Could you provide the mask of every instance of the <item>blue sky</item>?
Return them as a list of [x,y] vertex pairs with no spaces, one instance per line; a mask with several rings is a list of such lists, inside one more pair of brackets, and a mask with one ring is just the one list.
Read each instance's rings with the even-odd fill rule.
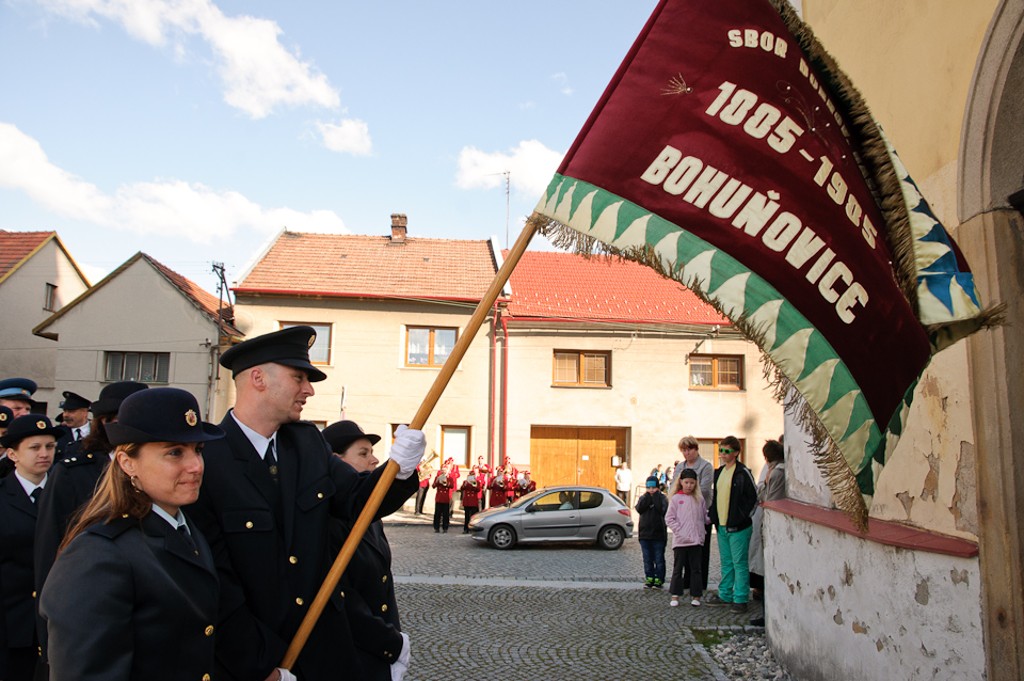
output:
[[230,284],[279,229],[387,235],[393,211],[408,214],[410,236],[462,239],[506,238],[505,171],[510,172],[509,231],[512,240],[653,8],[656,0],[576,0],[496,2],[281,2],[221,0],[0,0],[0,230],[55,230],[93,282],[140,250],[213,291],[212,262],[224,262]]

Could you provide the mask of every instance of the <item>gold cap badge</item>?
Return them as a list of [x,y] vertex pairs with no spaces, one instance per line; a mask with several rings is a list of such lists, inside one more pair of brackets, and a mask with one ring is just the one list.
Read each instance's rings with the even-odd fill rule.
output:
[[197,425],[198,421],[198,417],[195,411],[190,409],[185,412],[185,420],[188,426],[193,427]]
[[46,422],[41,420],[36,422],[36,427],[41,430],[45,430],[46,428]]
[[315,342],[316,338],[316,334],[314,333],[310,335],[310,336],[307,343],[308,348],[311,348]]

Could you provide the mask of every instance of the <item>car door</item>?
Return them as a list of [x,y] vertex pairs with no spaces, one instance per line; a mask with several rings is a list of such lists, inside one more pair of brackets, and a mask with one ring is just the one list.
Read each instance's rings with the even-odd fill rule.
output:
[[524,509],[521,540],[550,541],[574,539],[578,536],[580,524],[578,506],[578,492],[570,490],[561,490],[541,495]]

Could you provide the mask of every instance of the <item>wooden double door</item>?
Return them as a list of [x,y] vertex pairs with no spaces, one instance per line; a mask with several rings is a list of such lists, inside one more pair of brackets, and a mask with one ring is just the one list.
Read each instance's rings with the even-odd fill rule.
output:
[[628,428],[596,427],[568,427],[534,426],[531,430],[530,466],[532,479],[541,487],[557,485],[578,485],[599,487],[615,491],[613,457],[625,459]]

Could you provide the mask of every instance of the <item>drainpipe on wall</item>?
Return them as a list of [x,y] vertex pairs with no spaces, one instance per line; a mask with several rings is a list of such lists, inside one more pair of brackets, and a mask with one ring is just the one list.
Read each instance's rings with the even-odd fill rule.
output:
[[489,467],[494,460],[494,449],[497,436],[496,427],[496,412],[498,408],[497,385],[497,370],[499,358],[498,352],[497,323],[499,311],[497,301],[495,301],[491,318],[491,331],[492,353],[490,364],[490,401],[488,413],[488,436],[487,463]]
[[501,318],[502,336],[501,379],[501,412],[499,461],[503,461],[507,455],[507,423],[508,401],[508,390],[507,386],[508,376],[508,364],[509,336],[506,316],[502,314]]

